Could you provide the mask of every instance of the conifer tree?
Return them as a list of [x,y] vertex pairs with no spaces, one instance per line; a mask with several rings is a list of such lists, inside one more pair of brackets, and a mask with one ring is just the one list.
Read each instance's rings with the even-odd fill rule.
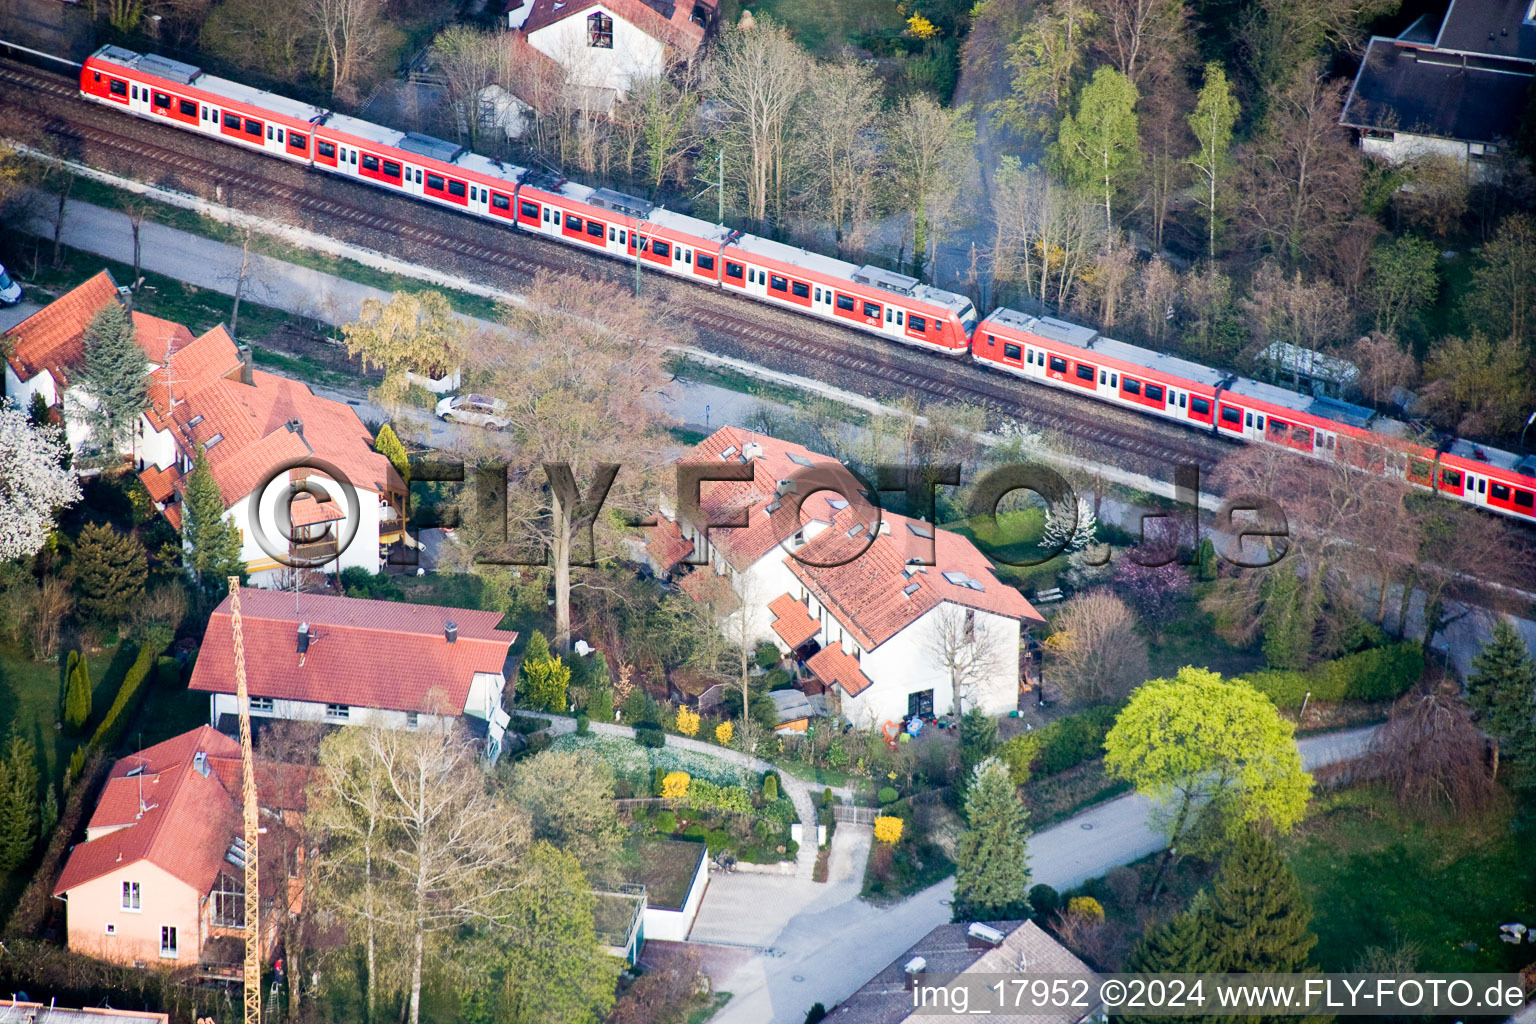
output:
[[31,425],[39,427],[50,425],[50,406],[44,394],[40,390],[33,392],[29,405],[28,416]]
[[90,716],[92,704],[92,690],[87,660],[82,656],[71,650],[66,677],[65,721],[73,730],[82,730]]
[[35,747],[20,735],[12,735],[0,764],[0,871],[10,871],[24,863],[31,854],[37,840],[39,811],[38,797],[39,775],[35,760]]
[[[1128,973],[1153,974],[1204,973],[1220,970],[1220,958],[1209,918],[1209,906],[1202,893],[1191,908],[1176,915],[1165,923],[1148,928],[1127,959],[1124,970]],[[1157,1018],[1123,1015],[1119,1019],[1127,1024],[1151,1024],[1154,1020],[1166,1024],[1201,1024],[1200,1018],[1157,1017]]]
[[76,547],[71,573],[81,609],[99,619],[113,621],[119,619],[143,597],[147,568],[147,556],[142,543],[132,536],[122,534],[106,524],[88,524],[82,531]]
[[1019,800],[1007,767],[996,758],[988,758],[977,765],[972,774],[965,808],[968,825],[957,843],[953,921],[1015,919],[1030,916],[1029,893],[1031,883],[1027,846],[1029,831],[1026,811]]
[[113,454],[124,449],[131,442],[137,417],[148,405],[148,358],[138,344],[130,313],[117,302],[110,302],[92,319],[84,334],[84,364],[80,379],[96,402],[90,416],[93,440],[105,454]]
[[185,483],[182,502],[183,534],[189,570],[206,595],[212,597],[226,589],[228,575],[239,575],[243,582],[245,577],[244,566],[240,556],[240,539],[236,528],[224,518],[225,506],[223,497],[203,451],[200,446],[193,468]]
[[1480,727],[1494,739],[1495,776],[1501,762],[1508,764],[1517,783],[1536,784],[1536,664],[1517,630],[1508,621],[1500,620],[1494,628],[1493,635],[1473,661],[1472,671],[1467,680],[1467,701],[1478,714]]
[[1219,961],[1216,971],[1258,973],[1301,973],[1309,967],[1310,953],[1317,940],[1310,929],[1311,913],[1298,879],[1271,840],[1251,830],[1238,837],[1223,858],[1211,901],[1211,928]]
[[409,458],[404,445],[388,423],[381,426],[375,440],[374,447],[375,451],[386,456],[405,482],[409,483],[410,477]]

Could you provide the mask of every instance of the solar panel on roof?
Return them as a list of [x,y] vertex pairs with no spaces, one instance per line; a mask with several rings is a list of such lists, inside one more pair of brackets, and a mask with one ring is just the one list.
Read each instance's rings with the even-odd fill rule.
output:
[[410,132],[405,134],[398,144],[399,149],[444,162],[453,162],[463,151],[462,146],[420,133]]
[[183,84],[191,84],[202,74],[201,69],[195,66],[153,54],[149,54],[141,56],[138,63],[139,69],[153,75]]

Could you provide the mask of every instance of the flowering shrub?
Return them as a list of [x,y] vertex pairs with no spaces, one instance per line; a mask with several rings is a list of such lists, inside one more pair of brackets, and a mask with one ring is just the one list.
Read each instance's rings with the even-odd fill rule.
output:
[[692,806],[699,809],[718,809],[724,811],[745,814],[750,813],[752,809],[750,795],[746,789],[740,786],[718,786],[705,780],[699,780],[692,785],[689,794],[689,801]]
[[939,33],[938,28],[928,19],[920,13],[915,13],[907,20],[908,32],[913,38],[921,40],[929,40],[935,38]]
[[1105,921],[1105,911],[1098,900],[1090,896],[1081,896],[1070,899],[1068,903],[1068,914],[1095,923],[1099,923]]
[[695,737],[700,729],[700,717],[696,712],[687,707],[679,707],[676,715],[675,726],[678,732],[687,737]]
[[874,825],[874,837],[879,841],[890,844],[894,844],[900,840],[903,833],[904,823],[901,818],[883,815],[876,818]]
[[718,743],[725,746],[730,744],[734,734],[733,723],[728,720],[719,724],[715,730],[715,738]]
[[689,793],[691,779],[687,772],[675,771],[668,774],[663,778],[661,796],[668,799],[684,799]]

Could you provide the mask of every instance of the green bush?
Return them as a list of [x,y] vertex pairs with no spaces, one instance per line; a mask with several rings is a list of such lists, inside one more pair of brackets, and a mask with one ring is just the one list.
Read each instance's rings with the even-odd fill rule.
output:
[[530,754],[536,754],[548,749],[552,741],[548,732],[538,732],[532,734],[527,737],[528,746],[526,751]]
[[583,736],[590,734],[590,720],[586,714],[579,714],[576,719],[576,734]]
[[786,850],[785,852],[787,857],[792,859],[797,856],[800,844],[796,841],[792,839],[785,842]]
[[180,682],[181,668],[180,663],[176,658],[168,656],[160,656],[156,662],[156,675],[157,683],[163,690],[179,686]]
[[824,788],[822,796],[822,804],[826,807],[831,807],[834,803],[834,797],[830,786]]
[[1029,891],[1028,898],[1036,920],[1046,920],[1061,904],[1060,896],[1054,888],[1044,883],[1040,883],[1033,886]]
[[804,1024],[819,1024],[827,1017],[827,1012],[824,1006],[821,1002],[816,1002],[807,1013]]
[[887,786],[879,789],[877,796],[877,802],[882,806],[894,803],[899,797],[898,791],[891,787]]
[[762,786],[762,794],[765,802],[773,802],[778,800],[779,792],[779,780],[777,775],[771,771],[765,774]]
[[705,779],[693,778],[689,787],[688,800],[691,807],[701,810],[714,809],[743,814],[750,813],[752,809],[750,793],[742,786],[719,786]]
[[1332,702],[1343,700],[1388,700],[1396,698],[1413,686],[1422,674],[1422,647],[1416,642],[1409,641],[1370,649],[1318,664],[1306,671],[1261,670],[1246,675],[1248,682],[1271,699],[1279,707],[1299,707],[1310,690],[1312,700]]
[[1082,712],[1059,719],[1037,730],[1016,736],[1004,743],[998,753],[1008,768],[1015,785],[1022,785],[1035,775],[1044,776],[1057,774],[1103,755],[1103,741],[1119,713],[1120,705],[1091,707]]
[[771,641],[763,640],[757,644],[754,655],[756,664],[763,669],[771,669],[780,662],[781,656],[777,646]]
[[654,749],[663,747],[665,743],[665,734],[660,725],[653,723],[641,723],[635,727],[635,740],[640,746]]
[[676,832],[678,820],[676,815],[673,811],[665,810],[657,814],[654,825],[659,833],[666,834]]
[[711,855],[715,855],[728,848],[731,844],[731,835],[724,829],[714,829],[707,832],[705,838],[708,851]]
[[794,684],[791,674],[788,670],[781,668],[773,668],[765,674],[765,683],[770,691],[774,691],[793,688]]
[[703,825],[696,824],[691,824],[680,834],[680,838],[689,841],[703,842],[707,840],[708,832]]
[[1033,765],[1039,756],[1041,747],[1039,732],[1030,732],[1014,736],[1002,744],[998,751],[998,756],[1009,770],[1011,779],[1015,786],[1023,786],[1033,775]]

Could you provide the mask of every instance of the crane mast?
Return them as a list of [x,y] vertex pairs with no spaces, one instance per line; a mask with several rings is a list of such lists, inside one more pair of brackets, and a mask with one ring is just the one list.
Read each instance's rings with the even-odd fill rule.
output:
[[261,959],[260,955],[258,845],[259,822],[242,625],[238,575],[228,578],[231,603],[231,616],[242,766],[243,823],[246,852],[244,873],[245,933],[243,976],[245,1024],[261,1024]]

